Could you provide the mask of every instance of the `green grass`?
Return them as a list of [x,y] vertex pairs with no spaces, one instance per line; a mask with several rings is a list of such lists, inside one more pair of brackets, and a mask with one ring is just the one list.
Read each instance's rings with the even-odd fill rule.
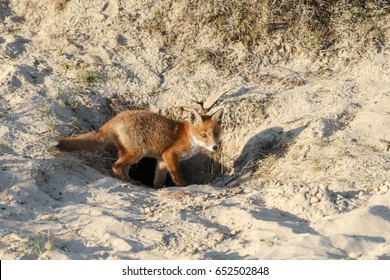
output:
[[47,251],[52,251],[53,249],[53,236],[51,235],[49,231],[47,231],[47,233],[42,232],[38,232],[33,236],[29,239],[27,246],[28,249],[38,257]]
[[83,69],[85,70],[80,70],[78,73],[79,80],[87,84],[91,84],[100,82],[101,78],[100,74],[97,72],[91,70],[87,70]]

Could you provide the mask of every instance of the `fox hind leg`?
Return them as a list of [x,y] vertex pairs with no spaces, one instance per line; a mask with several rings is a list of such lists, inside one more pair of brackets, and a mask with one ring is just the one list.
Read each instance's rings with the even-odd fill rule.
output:
[[155,188],[158,188],[163,187],[165,182],[168,170],[166,164],[163,160],[157,160],[156,168],[155,172],[155,176],[153,184]]
[[123,180],[127,181],[131,181],[131,179],[129,176],[129,170],[130,166],[136,163],[142,158],[142,154],[136,152],[130,151],[126,151],[122,149],[120,149],[118,155],[118,159],[114,164],[112,168],[113,171],[116,176]]

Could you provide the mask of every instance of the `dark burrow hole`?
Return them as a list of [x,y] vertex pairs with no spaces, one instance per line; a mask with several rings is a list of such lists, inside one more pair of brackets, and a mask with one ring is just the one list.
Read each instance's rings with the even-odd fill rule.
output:
[[[222,174],[224,169],[221,163],[208,156],[207,154],[199,154],[190,159],[180,162],[183,174],[184,179],[187,184],[207,184],[211,183],[217,179]],[[149,158],[145,157],[136,164],[131,166],[129,170],[129,176],[134,180],[139,182],[144,185],[153,187],[153,183],[155,174],[156,160],[153,158]],[[169,171],[165,182],[165,186],[175,186],[175,184],[171,178]]]
[[[227,167],[222,164],[219,159],[218,153],[210,154],[206,153],[200,153],[180,163],[184,179],[187,184],[208,184],[217,182],[228,171]],[[153,184],[155,174],[156,160],[153,158],[144,157],[138,163],[131,166],[129,170],[129,175],[135,182],[145,186],[154,187]],[[115,176],[112,171],[112,167],[117,159],[117,150],[112,146],[106,148],[106,150],[102,152],[101,156],[85,157],[85,158],[89,165],[107,175],[111,176]],[[170,176],[169,171],[165,182],[165,186],[170,187],[175,185]]]
[[[155,174],[156,160],[153,158],[150,158],[146,157],[142,159],[136,164],[131,166],[129,170],[129,175],[132,179],[141,183],[141,184],[153,187],[153,183]],[[169,173],[168,174],[165,183],[166,186],[175,186],[175,185]]]

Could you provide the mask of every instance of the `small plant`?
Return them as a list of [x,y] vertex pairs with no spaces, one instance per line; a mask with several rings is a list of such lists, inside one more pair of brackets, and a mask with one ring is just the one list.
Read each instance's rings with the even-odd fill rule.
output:
[[30,250],[38,257],[47,251],[52,251],[53,249],[53,235],[52,237],[49,231],[46,232],[48,233],[39,232],[34,236],[30,239],[27,245]]
[[156,85],[155,85],[152,90],[149,94],[149,96],[154,97],[154,96],[158,96],[161,92],[160,88]]
[[323,166],[321,161],[318,159],[313,159],[311,165],[313,171],[317,173],[322,172],[320,171],[324,170],[324,166]]
[[153,16],[150,20],[145,23],[145,28],[151,33],[161,33],[162,35],[166,35],[167,27],[166,21],[165,20],[167,16],[167,13],[169,9],[164,3],[160,8],[155,11]]
[[149,104],[147,103],[142,102],[140,103],[134,104],[132,109],[137,110],[147,110],[149,108]]
[[47,183],[50,179],[54,171],[54,167],[53,165],[49,165],[45,167],[45,168],[37,170],[33,175],[33,177],[38,184]]
[[75,162],[71,160],[63,160],[56,162],[52,162],[45,166],[39,169],[34,173],[32,177],[36,182],[38,184],[44,184],[49,182],[55,175],[58,170],[64,169],[68,169],[70,170],[77,167],[82,167],[82,165]]
[[58,223],[60,223],[59,219],[55,214],[51,214],[44,212],[43,212],[37,216],[38,220],[43,221],[54,221]]
[[57,0],[54,4],[54,10],[58,12],[59,11],[63,10],[65,7],[68,1],[69,3],[69,0],[68,0]]
[[196,51],[197,58],[201,61],[206,61],[212,59],[212,58],[214,55],[212,51],[212,50],[206,48],[202,48],[197,50]]
[[58,248],[64,251],[65,252],[70,252],[70,251],[66,243],[64,243]]
[[77,103],[74,98],[71,94],[61,92],[60,88],[59,90],[58,88],[58,93],[59,105],[64,108],[64,107],[68,106],[69,108],[70,106],[73,111],[77,106]]
[[78,72],[78,76],[80,80],[81,81],[87,84],[98,83],[101,79],[100,74],[97,72],[90,70],[81,70]]
[[212,92],[212,88],[210,84],[206,81],[195,81],[194,84],[195,88],[196,87],[198,95],[200,95],[203,99],[207,99],[211,94]]
[[[144,110],[149,108],[149,104],[147,102],[139,101],[138,103],[133,101],[125,96],[118,94],[114,94],[111,98],[107,98],[107,105],[113,116],[123,111],[128,110]],[[153,93],[147,93],[150,97]],[[158,90],[158,88],[157,87],[153,88]]]
[[265,157],[258,163],[260,168],[259,167],[258,173],[263,174],[269,174],[274,168],[274,166],[277,162],[278,157],[274,154],[268,154],[263,156]]

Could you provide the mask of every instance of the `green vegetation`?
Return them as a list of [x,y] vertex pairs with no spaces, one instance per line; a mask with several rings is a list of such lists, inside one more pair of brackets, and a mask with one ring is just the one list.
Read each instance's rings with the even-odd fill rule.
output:
[[81,81],[87,84],[98,83],[101,79],[100,75],[97,72],[89,70],[81,70],[78,72],[78,76],[80,80]]
[[47,234],[43,232],[37,232],[36,235],[32,236],[29,240],[27,246],[31,251],[33,253],[38,257],[47,251],[52,251],[53,249],[53,235],[52,237],[49,231],[47,231]]

